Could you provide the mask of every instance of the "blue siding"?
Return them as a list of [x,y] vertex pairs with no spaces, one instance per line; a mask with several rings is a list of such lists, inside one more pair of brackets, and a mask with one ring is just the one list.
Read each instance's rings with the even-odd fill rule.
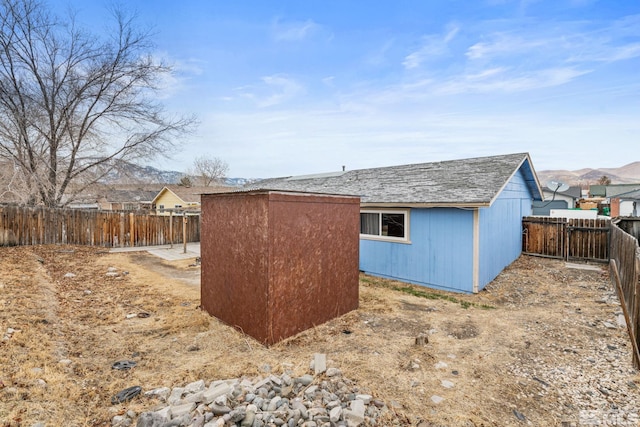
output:
[[480,209],[480,247],[479,290],[484,288],[491,281],[506,267],[519,257],[522,247],[522,218],[531,214],[532,208],[532,195],[526,184],[522,170],[519,170],[507,184],[505,188],[491,207]]
[[468,292],[473,292],[473,211],[453,208],[432,208],[428,209],[410,209],[410,244],[388,242],[360,239],[360,269],[369,274],[427,286],[440,289]]

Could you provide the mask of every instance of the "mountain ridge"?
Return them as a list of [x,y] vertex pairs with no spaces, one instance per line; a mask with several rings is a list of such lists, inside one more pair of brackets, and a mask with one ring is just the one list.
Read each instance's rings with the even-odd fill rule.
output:
[[576,170],[543,170],[537,172],[538,178],[542,184],[552,180],[562,182],[571,185],[578,185],[585,186],[598,184],[598,182],[604,175],[611,180],[611,184],[629,184],[640,183],[640,161],[636,161],[617,168],[584,168]]

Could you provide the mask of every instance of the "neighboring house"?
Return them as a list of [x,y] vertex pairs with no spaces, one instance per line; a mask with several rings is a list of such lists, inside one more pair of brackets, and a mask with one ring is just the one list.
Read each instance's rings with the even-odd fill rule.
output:
[[591,198],[598,198],[596,197],[607,198],[616,197],[617,195],[640,189],[640,183],[630,184],[621,184],[599,185],[590,185],[589,194]]
[[128,211],[133,210],[150,210],[152,207],[152,202],[158,191],[139,189],[125,190],[116,189],[104,191],[97,201],[100,210],[124,210]]
[[158,215],[182,214],[183,212],[192,213],[200,211],[201,203],[201,194],[210,193],[216,193],[230,191],[236,187],[214,186],[201,186],[191,187],[175,185],[167,185],[160,190],[152,200],[152,205]]
[[[591,199],[597,202],[597,207],[606,214],[612,217],[623,216],[633,216],[633,206],[634,202],[633,197],[634,192],[640,191],[640,183],[633,183],[629,184],[592,185],[591,184],[589,191]],[[627,199],[621,200],[620,195],[625,195]]]
[[360,247],[360,270],[369,274],[442,289],[469,293],[481,290],[522,253],[522,217],[532,215],[532,202],[542,200],[542,191],[528,153],[347,171],[324,174],[268,179],[244,187],[250,189],[281,190],[332,194],[355,195],[361,197]]
[[540,215],[549,216],[551,210],[564,209],[573,209],[577,207],[577,201],[581,199],[582,195],[582,190],[580,186],[571,186],[568,190],[561,192],[553,192],[551,189],[544,187],[543,190],[544,201],[533,201],[533,215]]
[[610,198],[611,217],[636,217],[640,216],[640,189],[635,190],[620,194]]

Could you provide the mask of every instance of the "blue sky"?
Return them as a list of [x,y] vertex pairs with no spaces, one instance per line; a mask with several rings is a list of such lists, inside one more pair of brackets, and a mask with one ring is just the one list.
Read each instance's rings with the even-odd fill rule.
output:
[[[310,0],[304,1],[128,0],[125,7],[138,13],[138,22],[154,29],[155,54],[175,66],[176,74],[167,82],[161,98],[170,112],[195,113],[201,123],[171,160],[158,160],[152,165],[167,169],[186,170],[200,154],[228,161],[231,177],[273,177],[363,168],[522,152],[530,152],[535,170],[618,167],[640,159],[640,2],[633,0],[520,0],[430,0],[414,1]],[[77,0],[52,2],[58,12],[70,5],[78,12],[78,21],[100,31],[108,2]]]

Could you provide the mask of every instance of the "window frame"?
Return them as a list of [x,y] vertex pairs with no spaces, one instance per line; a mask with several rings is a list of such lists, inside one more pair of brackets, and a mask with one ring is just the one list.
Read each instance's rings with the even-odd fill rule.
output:
[[[378,214],[378,235],[360,233],[360,239],[392,242],[397,243],[411,243],[410,236],[410,209],[383,209],[367,208],[360,210],[360,214],[366,213],[373,214]],[[382,214],[404,214],[404,237],[386,236],[382,235]]]

